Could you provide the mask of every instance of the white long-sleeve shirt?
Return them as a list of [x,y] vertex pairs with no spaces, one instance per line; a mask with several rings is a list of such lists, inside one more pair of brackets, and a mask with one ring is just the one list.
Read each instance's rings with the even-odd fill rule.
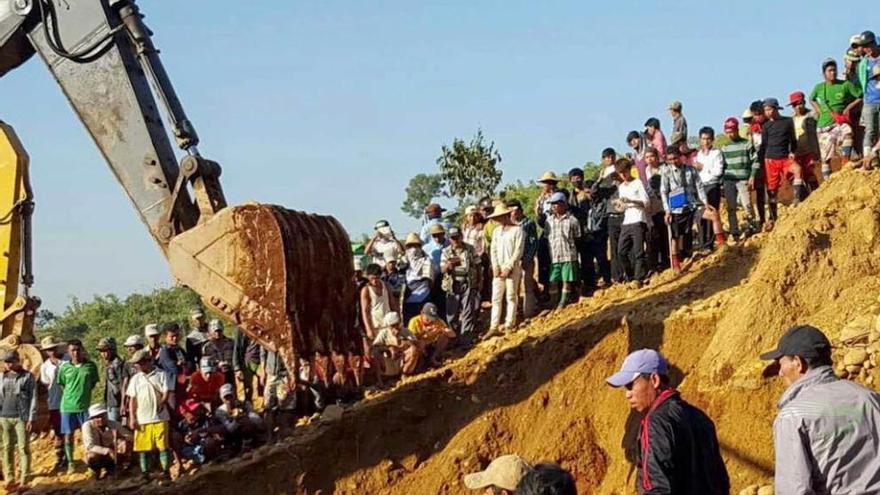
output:
[[502,270],[511,270],[520,264],[523,256],[524,244],[524,236],[521,226],[499,226],[493,230],[490,255],[493,269],[497,267]]
[[702,168],[699,172],[700,178],[703,185],[711,185],[720,183],[724,170],[724,163],[723,156],[720,150],[716,149],[712,149],[707,152],[700,150],[697,154],[695,161],[702,164]]
[[639,204],[627,204],[622,225],[628,225],[638,223],[647,223],[647,218],[646,211],[649,205],[649,198],[644,186],[640,180],[630,180],[632,181],[621,183],[618,187],[619,198],[626,199],[637,202]]

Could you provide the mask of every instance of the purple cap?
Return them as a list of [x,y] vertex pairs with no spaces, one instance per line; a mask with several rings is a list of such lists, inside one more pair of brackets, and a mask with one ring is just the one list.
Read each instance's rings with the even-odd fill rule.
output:
[[563,203],[567,201],[564,193],[557,191],[552,194],[549,199],[550,204],[551,203],[556,203],[560,202]]
[[634,381],[641,374],[651,374],[656,373],[660,375],[668,375],[668,364],[665,358],[657,351],[650,349],[642,349],[629,354],[625,359],[619,371],[607,379],[607,383],[613,387],[622,387],[627,385]]

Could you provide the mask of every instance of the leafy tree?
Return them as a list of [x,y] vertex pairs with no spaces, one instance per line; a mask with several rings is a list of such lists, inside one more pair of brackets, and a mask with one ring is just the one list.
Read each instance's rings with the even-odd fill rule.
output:
[[444,182],[442,176],[438,174],[418,174],[410,180],[409,184],[406,189],[406,197],[401,208],[403,212],[412,217],[418,219],[422,217],[425,209],[431,202],[435,198],[444,195]]
[[495,147],[495,143],[491,142],[487,145],[484,141],[483,131],[479,128],[476,134],[469,143],[457,138],[453,140],[452,146],[442,146],[441,156],[436,161],[448,190],[448,195],[458,199],[460,204],[474,199],[493,196],[502,178],[502,172],[498,167],[502,160],[500,153]]

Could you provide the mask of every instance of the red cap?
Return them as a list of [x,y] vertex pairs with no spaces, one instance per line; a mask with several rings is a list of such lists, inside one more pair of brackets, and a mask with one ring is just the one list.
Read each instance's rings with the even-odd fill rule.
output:
[[725,130],[730,129],[738,130],[739,128],[739,122],[737,118],[735,117],[728,117],[724,122],[724,128]]
[[796,104],[805,103],[805,93],[798,91],[790,94],[789,99],[791,107]]

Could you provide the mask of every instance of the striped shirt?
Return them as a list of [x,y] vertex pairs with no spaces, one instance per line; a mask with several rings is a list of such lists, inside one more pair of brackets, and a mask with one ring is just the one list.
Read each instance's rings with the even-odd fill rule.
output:
[[552,263],[559,263],[577,261],[578,257],[575,240],[581,236],[581,230],[580,225],[576,218],[569,212],[565,212],[562,216],[551,215],[547,217],[545,225],[545,230],[549,243]]
[[738,139],[723,146],[721,150],[725,164],[723,178],[724,180],[741,181],[756,177],[760,167],[755,149],[751,142],[746,139]]

